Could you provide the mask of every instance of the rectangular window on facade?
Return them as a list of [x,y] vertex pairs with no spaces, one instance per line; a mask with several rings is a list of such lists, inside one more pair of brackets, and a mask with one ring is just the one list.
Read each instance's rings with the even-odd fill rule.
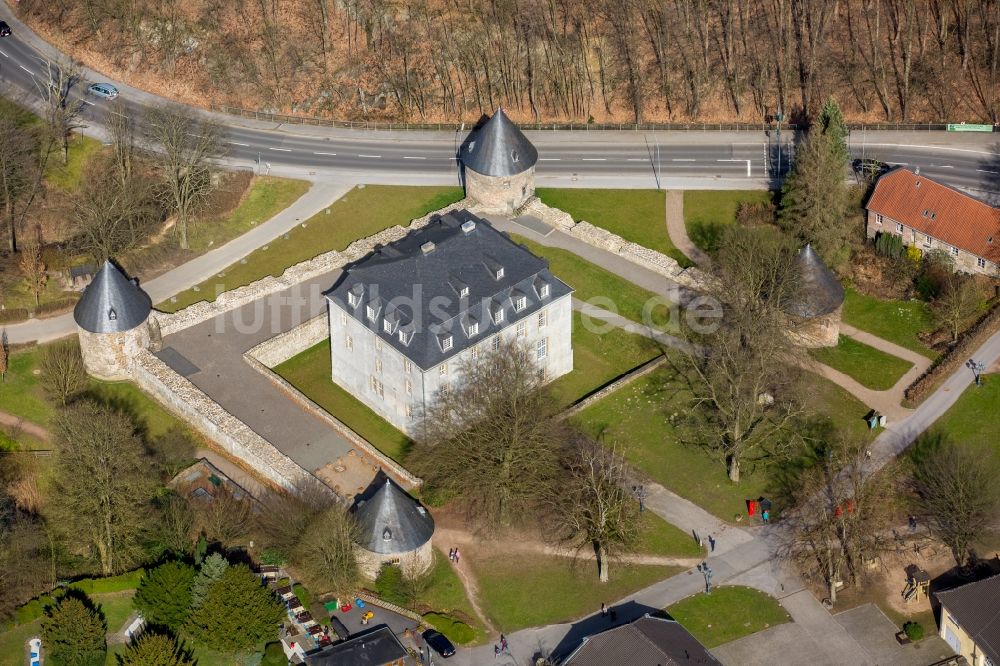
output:
[[498,267],[495,272],[495,276],[496,280],[501,280],[504,276],[505,272],[503,267]]
[[960,250],[956,247],[952,246],[950,249],[952,255],[954,256],[958,256]]
[[471,322],[468,327],[468,333],[469,337],[477,335],[479,330],[479,326],[478,322]]
[[375,364],[376,372],[381,373],[382,373],[383,368],[381,359],[376,359]]
[[538,328],[544,328],[547,324],[547,312],[543,310],[538,313]]
[[441,383],[439,391],[442,396],[447,396],[450,390],[450,383],[446,381]]
[[453,345],[453,340],[452,336],[448,336],[443,339],[441,344],[443,351],[448,351],[452,349]]
[[347,321],[347,316],[346,312],[341,311],[340,316],[341,325],[346,325]]
[[384,320],[383,321],[383,327],[384,331],[391,334],[392,332],[392,326],[391,322],[387,319],[386,319]]
[[405,392],[408,396],[412,394],[412,382],[408,379],[407,378],[404,382],[404,388]]
[[514,303],[515,307],[515,310],[519,312],[525,309],[527,304],[527,300],[525,296],[520,296],[515,299]]
[[986,266],[986,261],[984,258],[978,257],[977,260],[977,266],[980,268],[985,268]]
[[405,407],[405,414],[407,418],[412,418],[413,414],[412,406],[408,404]]
[[446,376],[448,373],[448,367],[447,363],[442,363],[439,367],[439,376]]
[[546,283],[541,286],[539,294],[541,298],[545,298],[549,296],[550,288],[549,284]]
[[380,338],[376,337],[375,342],[375,347],[376,351],[381,351],[382,349],[382,342]]
[[372,391],[376,394],[381,398],[384,398],[384,388],[382,383],[376,376],[372,375],[370,378],[370,384]]
[[470,351],[472,360],[476,360],[479,358],[480,354],[479,345],[472,347],[471,352]]
[[501,341],[499,335],[493,337],[492,344],[492,350],[495,352],[499,350],[501,345]]
[[896,229],[897,233],[903,233],[903,226],[901,223],[897,223],[896,225]]
[[924,238],[924,243],[925,247],[931,247],[932,245],[932,239],[929,235],[925,235]]
[[878,225],[882,225],[883,221],[883,217],[882,214],[880,214],[876,213],[875,218],[875,223]]
[[410,360],[406,359],[404,359],[403,364],[403,368],[404,372],[408,373],[412,371],[412,364]]
[[348,301],[351,307],[355,307],[359,304],[360,300],[360,296],[354,293],[348,293]]
[[544,360],[547,356],[547,338],[543,338],[536,342],[536,360]]
[[352,336],[348,335],[345,338],[345,347],[348,349],[353,350],[353,340]]
[[374,308],[370,305],[366,307],[366,315],[369,320],[374,321],[376,316],[376,312]]
[[526,322],[522,321],[517,323],[516,329],[516,333],[517,337],[522,337],[526,336],[527,331],[526,330]]

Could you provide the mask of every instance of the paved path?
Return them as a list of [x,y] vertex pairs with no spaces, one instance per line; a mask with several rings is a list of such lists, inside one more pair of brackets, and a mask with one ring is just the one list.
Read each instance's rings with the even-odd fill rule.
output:
[[199,459],[203,458],[210,463],[258,501],[264,501],[271,492],[271,488],[234,462],[230,458],[211,449],[202,448],[195,451],[195,457]]
[[704,269],[710,265],[711,261],[708,255],[695,245],[688,236],[684,219],[684,190],[667,190],[665,194],[665,218],[668,235],[673,245],[698,266]]
[[51,433],[46,429],[39,425],[24,419],[16,415],[0,411],[0,425],[7,426],[15,430],[19,430],[28,435],[42,441],[49,441],[51,437]]
[[[257,248],[278,237],[325,208],[345,194],[354,185],[345,180],[317,182],[301,197],[269,220],[219,247],[195,258],[142,285],[150,296],[154,304],[207,279],[249,254]],[[34,341],[45,342],[74,333],[76,329],[71,313],[44,319],[33,319],[26,322],[5,327],[9,342],[18,343]]]

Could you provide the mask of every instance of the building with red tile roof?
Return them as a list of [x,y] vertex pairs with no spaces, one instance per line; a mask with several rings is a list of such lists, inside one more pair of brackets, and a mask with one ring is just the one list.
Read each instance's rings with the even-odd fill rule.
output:
[[946,185],[939,183],[908,169],[896,168],[880,177],[866,206],[866,234],[873,239],[879,232],[901,235],[905,245],[916,247],[924,251],[941,250],[953,258],[956,270],[997,276],[1000,263],[1000,210]]

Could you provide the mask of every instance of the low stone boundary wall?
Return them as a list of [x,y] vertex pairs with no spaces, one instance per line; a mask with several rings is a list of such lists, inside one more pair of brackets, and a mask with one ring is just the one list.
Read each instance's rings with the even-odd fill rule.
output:
[[[320,481],[212,400],[203,392],[147,350],[142,350],[136,356],[132,371],[134,381],[143,390],[155,398],[170,411],[178,415],[200,432],[214,441],[228,453],[249,465],[261,476],[281,487],[291,490],[306,484],[317,484],[322,488],[327,488]],[[337,496],[330,490],[330,496]]]
[[567,418],[577,414],[598,401],[640,378],[651,373],[668,361],[666,355],[661,355],[636,368],[585,398],[562,413],[560,418]]
[[978,322],[968,329],[953,347],[942,355],[904,391],[904,396],[909,402],[918,403],[923,400],[936,385],[941,377],[952,373],[968,360],[972,352],[1000,329],[1000,302],[993,305],[990,311],[981,317]]
[[328,312],[324,312],[302,324],[267,340],[248,350],[243,356],[254,359],[262,364],[267,368],[271,368],[316,345],[329,336]]
[[535,198],[526,204],[520,211],[539,218],[544,222],[592,246],[611,252],[691,289],[704,290],[710,285],[710,276],[696,268],[682,268],[676,260],[662,253],[627,240],[607,230],[585,221],[575,222],[569,214],[561,210],[553,208]]
[[421,616],[414,612],[383,600],[376,596],[365,592],[360,592],[356,595],[367,603],[389,610],[400,615],[402,615],[422,624],[426,624]]
[[397,463],[386,456],[348,426],[334,417],[277,374],[252,357],[245,355],[245,360],[256,371],[278,386],[288,397],[296,402],[306,411],[324,422],[358,450],[361,456],[370,460],[374,466],[379,467],[407,489],[422,485],[422,480],[410,473]]

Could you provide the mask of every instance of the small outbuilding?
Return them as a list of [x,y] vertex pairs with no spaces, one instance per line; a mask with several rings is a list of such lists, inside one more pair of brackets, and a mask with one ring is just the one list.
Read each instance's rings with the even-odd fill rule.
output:
[[374,578],[384,564],[398,564],[407,575],[415,575],[425,572],[431,567],[433,560],[431,538],[434,532],[434,522],[429,511],[387,477],[384,484],[369,499],[359,501],[353,511],[359,530],[357,557],[360,570],[367,577]]
[[139,351],[148,347],[151,335],[147,323],[152,308],[150,296],[140,288],[136,280],[130,280],[112,261],[106,261],[86,288],[74,309],[74,317],[77,327],[83,361],[88,373],[100,379],[112,380],[129,378],[129,370],[133,359]]
[[836,346],[838,342],[842,307],[845,295],[844,289],[833,273],[822,261],[809,244],[799,250],[795,260],[795,266],[799,280],[799,288],[795,296],[785,307],[785,311],[791,320],[792,327],[791,337],[798,343],[806,347],[823,347]]
[[534,172],[538,157],[536,148],[512,121],[507,117],[502,108],[498,108],[494,115],[470,135],[462,147],[460,157],[464,170],[466,194],[480,203],[484,208],[510,215],[534,196]]

